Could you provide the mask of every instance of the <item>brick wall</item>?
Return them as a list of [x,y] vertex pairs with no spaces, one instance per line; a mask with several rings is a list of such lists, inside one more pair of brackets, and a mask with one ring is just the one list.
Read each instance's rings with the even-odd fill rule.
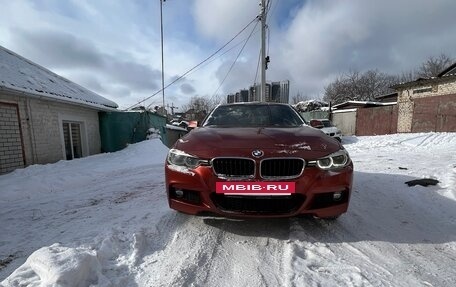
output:
[[23,140],[25,160],[25,165],[52,163],[64,159],[64,151],[62,121],[79,122],[82,126],[83,156],[100,153],[100,141],[98,111],[93,109],[66,103],[52,101],[12,94],[0,93],[0,101],[18,105]]
[[0,174],[6,173],[25,165],[23,153],[23,148],[21,132],[19,120],[18,107],[17,105],[4,103],[0,102]]
[[[424,84],[411,87],[398,91],[398,132],[438,131],[456,131],[454,120],[454,107],[456,100],[456,80],[452,77],[447,79],[439,79],[440,82],[432,84]],[[449,126],[453,128],[448,129]]]

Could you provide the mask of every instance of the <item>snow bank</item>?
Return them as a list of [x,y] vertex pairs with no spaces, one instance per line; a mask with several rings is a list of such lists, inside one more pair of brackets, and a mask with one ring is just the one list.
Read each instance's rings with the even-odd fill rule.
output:
[[[299,218],[270,220],[233,220],[222,218],[187,216],[169,209],[165,191],[163,166],[168,149],[157,139],[134,144],[121,151],[47,165],[37,165],[0,176],[0,263],[0,286],[252,286],[454,286],[456,249],[456,133],[421,133],[363,137],[344,137],[342,141],[355,165],[354,183],[349,211],[335,222]],[[439,185],[407,187],[406,181],[424,177],[438,179]]]
[[[144,166],[151,165],[164,164],[168,148],[158,139],[153,139],[133,144],[131,144],[121,151],[114,153],[99,154],[70,161],[63,160],[53,164],[36,164],[22,169],[18,169],[6,175],[0,177],[0,184],[5,186],[2,190],[2,197],[0,201],[11,196],[11,200],[17,197],[24,198],[39,196],[40,192],[54,192],[58,190],[63,190],[69,187],[78,187],[83,179],[91,179],[111,174],[113,176],[123,169],[140,168]],[[22,184],[15,184],[20,181]]]
[[[382,173],[391,173],[407,175],[412,179],[429,178],[436,179],[440,181],[439,185],[440,189],[436,191],[439,194],[456,201],[456,133],[430,133],[398,134],[379,136],[351,137],[346,137],[342,140],[345,146],[351,154],[361,154],[366,162],[371,161],[370,165],[362,165],[362,169]],[[371,154],[366,153],[367,150],[376,151]],[[359,170],[356,165],[354,169]],[[386,164],[383,159],[387,159]]]
[[20,268],[13,272],[9,278],[1,283],[6,285],[19,286],[29,285],[50,286],[90,286],[94,285],[99,286],[109,286],[109,280],[101,274],[101,266],[94,251],[83,248],[70,248],[62,246],[59,244],[54,244],[48,247],[44,247],[34,252]]

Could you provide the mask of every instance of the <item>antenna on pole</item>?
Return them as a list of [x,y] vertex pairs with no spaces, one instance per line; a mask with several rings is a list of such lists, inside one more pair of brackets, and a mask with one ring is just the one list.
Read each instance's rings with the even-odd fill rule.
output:
[[178,107],[174,106],[174,102],[173,104],[172,102],[171,107],[168,103],[167,108],[170,108],[171,110],[171,114],[174,115],[174,109],[178,109]]
[[260,102],[265,102],[266,100],[266,64],[267,66],[266,59],[266,45],[265,41],[266,35],[266,5],[265,0],[261,0],[261,12],[260,16],[261,20],[261,79],[260,98]]

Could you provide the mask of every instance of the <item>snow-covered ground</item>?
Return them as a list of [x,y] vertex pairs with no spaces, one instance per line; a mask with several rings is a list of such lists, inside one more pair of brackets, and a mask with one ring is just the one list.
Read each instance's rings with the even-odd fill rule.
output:
[[[214,217],[187,216],[168,209],[165,195],[163,165],[167,150],[158,139],[151,140],[132,145],[119,152],[52,164],[31,166],[0,177],[0,285],[7,286],[456,286],[456,133],[427,133],[366,137],[345,137],[343,141],[355,164],[354,190],[349,211],[335,222],[306,218],[254,220],[237,220]],[[408,187],[404,182],[422,177],[439,179],[439,185]]]

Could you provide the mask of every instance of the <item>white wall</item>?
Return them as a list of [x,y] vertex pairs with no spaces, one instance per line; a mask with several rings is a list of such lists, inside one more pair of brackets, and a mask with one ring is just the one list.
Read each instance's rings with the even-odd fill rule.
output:
[[347,136],[351,135],[355,135],[356,131],[356,111],[351,111],[343,112],[339,111],[337,112],[332,114],[332,120],[333,124],[339,128],[341,130],[342,134]]
[[19,113],[23,136],[26,165],[37,164],[52,163],[64,159],[64,150],[62,121],[75,121],[82,124],[83,156],[99,153],[101,148],[99,129],[98,111],[93,109],[66,103],[52,101],[12,94],[7,94],[0,91],[0,101],[19,104]]

